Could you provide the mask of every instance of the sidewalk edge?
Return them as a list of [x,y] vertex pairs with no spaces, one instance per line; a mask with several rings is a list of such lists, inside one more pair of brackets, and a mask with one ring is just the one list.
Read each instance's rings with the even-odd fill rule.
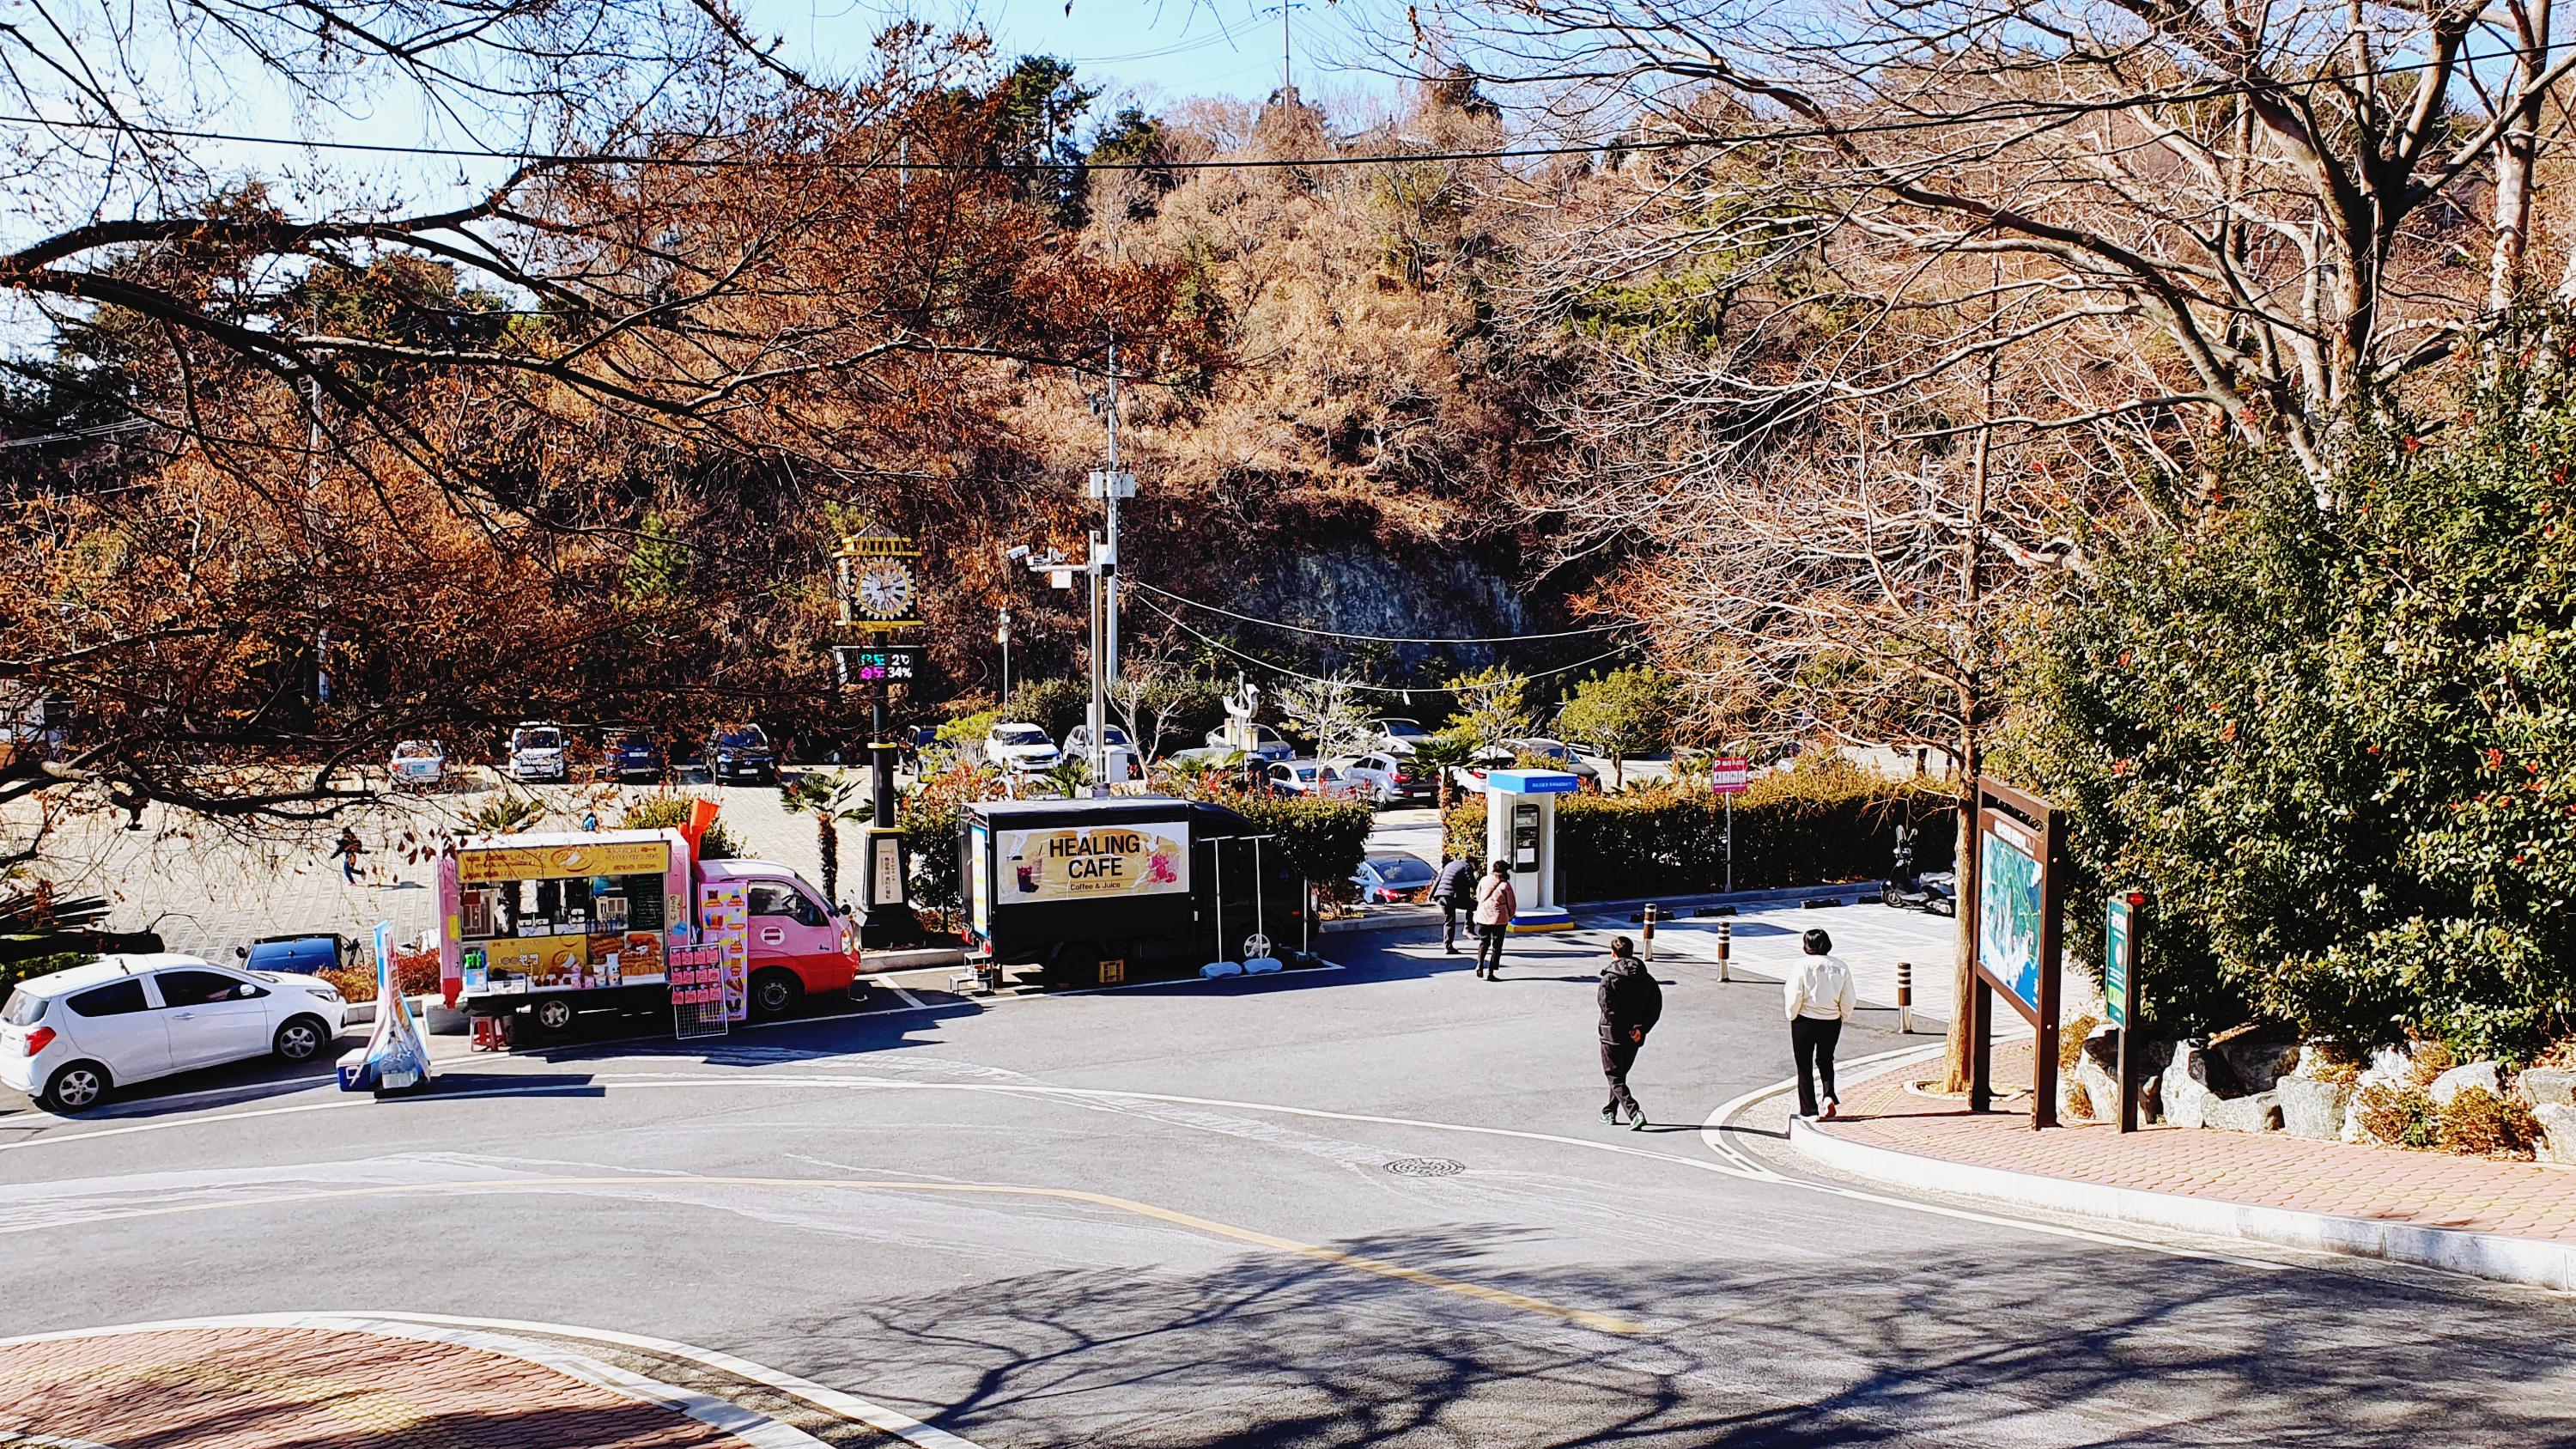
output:
[[1992,1199],[2015,1205],[2301,1249],[2387,1260],[2562,1292],[2576,1290],[2576,1244],[2372,1220],[2082,1182],[1934,1158],[1840,1138],[1799,1117],[1791,1119],[1790,1145],[1813,1161],[1889,1185]]

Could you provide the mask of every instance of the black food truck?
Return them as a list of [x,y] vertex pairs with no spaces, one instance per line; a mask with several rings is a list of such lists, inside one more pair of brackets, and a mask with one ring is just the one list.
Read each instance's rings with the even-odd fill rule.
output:
[[1059,986],[1111,985],[1140,976],[1195,974],[1209,962],[1267,956],[1293,966],[1309,964],[1314,909],[1308,884],[1274,838],[1223,806],[1155,796],[970,803],[961,820],[962,885],[967,904],[966,961],[989,979],[1007,964],[1042,964],[1045,984]]

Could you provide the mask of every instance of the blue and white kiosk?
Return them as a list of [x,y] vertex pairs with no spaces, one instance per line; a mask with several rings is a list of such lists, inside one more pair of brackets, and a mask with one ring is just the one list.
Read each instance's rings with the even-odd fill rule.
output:
[[1482,787],[1487,799],[1488,859],[1509,862],[1518,908],[1509,930],[1514,934],[1572,929],[1575,923],[1557,894],[1558,875],[1554,831],[1555,797],[1577,791],[1579,778],[1570,772],[1495,768],[1486,773]]

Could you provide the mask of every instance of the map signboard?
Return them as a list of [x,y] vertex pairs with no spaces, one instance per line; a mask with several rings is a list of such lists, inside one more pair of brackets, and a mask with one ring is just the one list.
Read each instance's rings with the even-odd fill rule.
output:
[[2040,981],[2045,897],[2040,843],[2033,833],[2012,822],[1989,816],[1984,832],[1979,860],[1978,961],[1990,980],[2014,995],[2034,1017],[2041,1009]]

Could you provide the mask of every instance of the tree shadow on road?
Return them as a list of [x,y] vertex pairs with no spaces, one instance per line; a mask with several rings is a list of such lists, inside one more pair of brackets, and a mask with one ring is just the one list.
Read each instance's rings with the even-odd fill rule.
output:
[[2112,1250],[2070,1252],[2057,1243],[1785,1263],[1694,1260],[1647,1268],[1505,1271],[1478,1262],[1511,1228],[1357,1238],[1335,1249],[1641,1322],[1646,1333],[1616,1334],[1327,1264],[1263,1256],[1200,1276],[1075,1269],[941,1291],[915,1300],[820,1306],[797,1322],[790,1357],[967,1437],[1017,1446],[1786,1445],[2061,1443],[2158,1445],[2225,1441],[2308,1447],[2564,1441],[2575,1316],[2564,1304],[2501,1290],[2301,1268],[2278,1271]]

